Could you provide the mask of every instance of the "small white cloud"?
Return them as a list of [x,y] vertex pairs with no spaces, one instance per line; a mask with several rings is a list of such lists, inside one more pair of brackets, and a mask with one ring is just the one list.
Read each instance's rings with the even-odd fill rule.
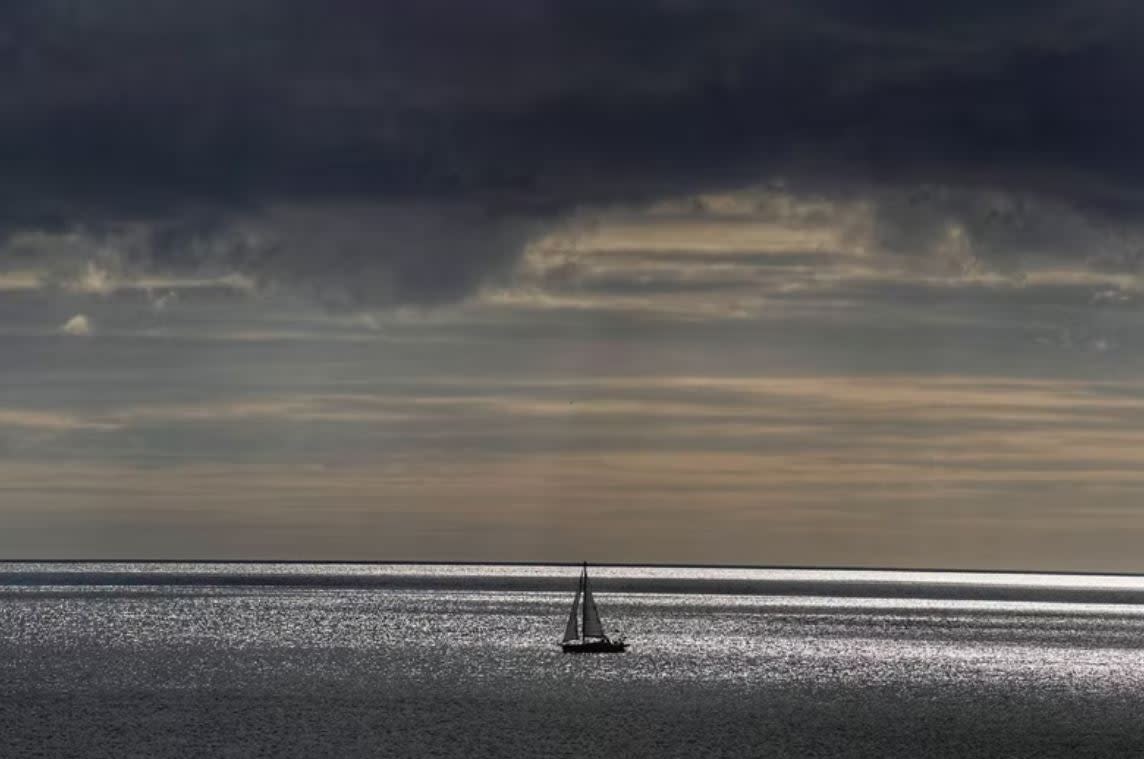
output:
[[372,313],[365,312],[357,314],[351,319],[350,323],[354,326],[373,331],[377,331],[381,329],[381,324],[377,316]]
[[151,296],[151,304],[154,310],[158,312],[164,311],[178,299],[178,294],[173,290],[169,290],[158,296]]
[[92,334],[92,325],[88,317],[82,314],[77,314],[69,319],[60,327],[60,331],[64,334],[75,336],[86,336]]
[[117,285],[111,273],[90,260],[82,273],[67,285],[67,289],[80,293],[91,293],[105,296],[115,291]]
[[1125,303],[1133,300],[1131,295],[1115,288],[1108,288],[1106,289],[1097,291],[1093,293],[1090,299],[1090,303]]

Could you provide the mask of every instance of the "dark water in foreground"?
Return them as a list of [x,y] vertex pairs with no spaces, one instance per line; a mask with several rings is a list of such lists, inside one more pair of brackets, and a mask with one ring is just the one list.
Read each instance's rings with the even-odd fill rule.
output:
[[598,600],[607,625],[623,629],[634,646],[624,656],[566,657],[555,646],[575,584],[576,568],[527,567],[248,565],[0,565],[0,757],[372,757],[597,756],[920,757],[1144,757],[1144,578],[751,570],[598,569]]

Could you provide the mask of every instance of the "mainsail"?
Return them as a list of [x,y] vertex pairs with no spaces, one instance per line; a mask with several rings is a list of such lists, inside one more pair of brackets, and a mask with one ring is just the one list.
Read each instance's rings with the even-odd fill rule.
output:
[[[568,620],[563,641],[567,642],[575,640],[579,638],[578,627],[578,612],[580,603],[581,589],[580,585],[578,585]],[[583,577],[581,583],[583,585]]]
[[[588,582],[585,567],[584,579],[583,636],[586,638],[591,637],[606,638],[602,625],[597,608],[592,595]],[[577,600],[580,594],[577,593]]]

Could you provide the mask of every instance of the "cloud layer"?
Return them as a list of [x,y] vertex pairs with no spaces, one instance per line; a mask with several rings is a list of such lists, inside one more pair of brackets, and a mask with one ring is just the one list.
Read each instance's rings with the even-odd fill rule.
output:
[[28,233],[81,235],[74,257],[113,256],[119,267],[153,273],[243,273],[256,281],[301,287],[331,301],[434,303],[459,298],[508,270],[538,226],[580,208],[634,203],[781,180],[791,192],[843,196],[879,207],[886,247],[908,249],[946,232],[951,217],[969,229],[985,249],[1010,251],[1014,240],[1035,252],[1063,247],[1054,209],[1067,209],[1066,243],[1081,228],[1116,242],[1114,264],[1136,266],[1133,215],[1140,209],[1143,109],[1133,96],[1141,85],[1140,10],[1126,1],[959,3],[903,11],[897,4],[703,2],[644,0],[621,4],[560,0],[484,3],[306,2],[187,3],[114,0],[89,7],[50,0],[0,6],[0,228],[9,238],[0,266],[10,270],[38,266],[40,253],[10,242]]

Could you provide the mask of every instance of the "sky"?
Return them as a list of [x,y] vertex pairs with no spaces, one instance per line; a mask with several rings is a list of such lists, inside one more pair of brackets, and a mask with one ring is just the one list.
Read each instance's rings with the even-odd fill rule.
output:
[[142,558],[579,561],[1144,571],[1144,103],[1144,8],[1126,0],[986,2],[597,0],[327,1],[36,0],[0,6],[0,558]]

